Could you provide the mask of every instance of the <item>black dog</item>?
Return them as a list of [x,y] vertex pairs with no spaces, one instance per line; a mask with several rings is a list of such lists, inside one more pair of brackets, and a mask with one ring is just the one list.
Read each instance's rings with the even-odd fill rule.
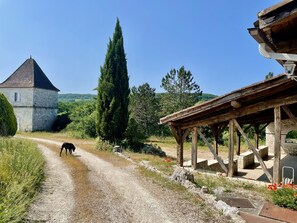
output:
[[74,152],[76,148],[75,147],[72,143],[69,143],[65,142],[64,144],[63,142],[60,153],[60,158],[64,147],[66,151],[66,155],[67,155],[67,151],[68,149],[71,155],[73,151]]

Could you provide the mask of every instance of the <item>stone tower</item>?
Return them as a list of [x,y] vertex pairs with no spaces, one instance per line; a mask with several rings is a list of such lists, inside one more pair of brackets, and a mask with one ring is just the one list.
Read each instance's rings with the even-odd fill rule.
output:
[[0,85],[0,92],[4,94],[13,107],[17,119],[19,131],[27,131],[50,130],[53,123],[57,115],[58,97],[58,90],[50,81],[33,58],[30,57],[10,76],[2,83]]

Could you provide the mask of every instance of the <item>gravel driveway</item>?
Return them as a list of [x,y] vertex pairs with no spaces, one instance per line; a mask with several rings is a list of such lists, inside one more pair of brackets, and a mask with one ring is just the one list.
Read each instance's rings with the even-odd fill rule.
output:
[[62,159],[59,155],[59,150],[61,142],[51,140],[36,138],[28,138],[37,142],[46,160],[46,172],[47,178],[40,194],[36,201],[31,207],[28,216],[30,222],[36,221],[49,222],[155,222],[231,222],[228,219],[209,207],[201,204],[196,204],[175,192],[160,186],[140,176],[135,165],[130,163],[126,165],[115,165],[102,159],[96,155],[78,147],[73,156],[66,156],[63,152]]

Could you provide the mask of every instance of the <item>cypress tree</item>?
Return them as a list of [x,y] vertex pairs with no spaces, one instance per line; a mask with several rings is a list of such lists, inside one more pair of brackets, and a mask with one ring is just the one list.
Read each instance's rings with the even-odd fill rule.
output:
[[103,139],[114,143],[121,140],[127,127],[128,119],[128,107],[129,101],[128,97],[130,92],[126,57],[124,49],[124,45],[121,26],[118,18],[117,20],[112,40],[109,40],[109,42],[104,64],[100,69],[101,74],[99,78],[97,104],[98,114],[97,131],[99,136]]
[[17,130],[17,121],[14,113],[13,108],[4,95],[0,93],[0,136],[14,136]]

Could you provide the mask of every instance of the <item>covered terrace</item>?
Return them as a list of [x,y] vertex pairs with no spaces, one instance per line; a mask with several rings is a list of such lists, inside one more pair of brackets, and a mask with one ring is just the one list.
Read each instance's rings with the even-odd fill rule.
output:
[[[243,88],[194,106],[169,115],[160,119],[160,124],[168,124],[177,142],[177,160],[180,166],[183,166],[183,144],[187,136],[192,132],[192,152],[191,159],[192,167],[196,169],[197,161],[197,142],[198,134],[210,150],[224,171],[231,177],[234,175],[234,137],[243,137],[259,162],[268,179],[276,183],[280,182],[281,173],[280,169],[281,131],[281,127],[282,121],[288,119],[297,124],[297,82],[296,71],[290,69],[296,65],[297,57],[297,1],[289,0],[285,0],[280,3],[258,13],[258,20],[254,22],[254,27],[249,29],[249,33],[259,44],[260,53],[267,58],[274,59],[283,66],[286,73],[252,85]],[[269,172],[266,166],[258,152],[258,134],[270,123],[274,123],[274,152],[273,177]],[[229,141],[228,164],[227,167],[217,153],[218,138],[222,131],[227,125],[229,128]],[[245,123],[255,128],[255,143],[251,142],[242,128]],[[207,138],[203,135],[200,129],[201,126],[210,126],[214,140],[213,146],[209,143]],[[240,140],[237,140],[236,152],[240,155]],[[291,68],[288,70],[286,61],[290,63]]]

